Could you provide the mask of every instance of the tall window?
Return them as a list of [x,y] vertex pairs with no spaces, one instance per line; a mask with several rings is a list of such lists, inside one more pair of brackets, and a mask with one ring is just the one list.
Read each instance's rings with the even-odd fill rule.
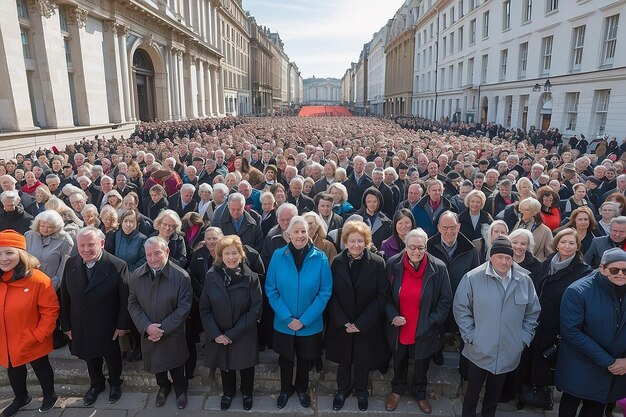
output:
[[505,49],[501,51],[500,58],[500,72],[499,77],[500,81],[505,81],[506,79],[507,70],[508,54],[508,49]]
[[614,61],[614,58],[616,50],[617,34],[619,18],[619,15],[613,15],[605,19],[605,28],[603,52],[603,58],[602,65],[612,65]]
[[519,57],[519,72],[518,76],[520,79],[525,78],[526,78],[528,58],[528,42],[527,42],[520,44]]
[[481,84],[485,84],[487,82],[488,66],[488,55],[484,54],[482,57],[481,77]]
[[610,98],[610,90],[596,90],[594,94],[595,115],[594,130],[595,135],[604,135],[606,128],[606,123],[607,117]]
[[458,30],[458,46],[457,50],[460,51],[463,49],[464,37],[464,28],[462,25]]
[[585,35],[586,26],[584,25],[574,28],[573,32],[572,49],[572,54],[570,66],[570,71],[580,71],[582,62],[584,41]]
[[527,22],[531,20],[532,18],[532,0],[523,0],[522,21],[523,22]]
[[463,85],[462,82],[464,64],[462,60],[458,65],[457,76],[457,88],[459,88]]
[[448,38],[444,37],[442,39],[442,56],[444,59],[447,55],[447,39]]
[[506,30],[510,28],[511,20],[511,0],[505,0],[503,4],[503,30]]
[[71,46],[68,38],[65,38],[64,41],[64,46],[66,61],[67,64],[72,64]]
[[489,11],[487,11],[483,13],[483,20],[482,35],[483,39],[488,37],[489,35]]
[[60,28],[62,32],[68,32],[67,19],[67,15],[66,10],[64,7],[60,7],[59,10],[59,14]]
[[475,9],[477,5],[477,0],[469,0],[469,11],[471,11]]
[[452,6],[450,10],[450,16],[451,24],[453,24],[456,20],[455,10],[455,6]]
[[566,120],[565,129],[571,131],[575,131],[577,123],[577,115],[579,99],[579,92],[570,92],[566,93],[565,102]]
[[448,14],[444,13],[442,15],[442,21],[443,29],[446,29],[447,27],[447,15]]
[[473,57],[468,59],[467,78],[467,84],[473,84],[474,80],[474,63],[475,61]]
[[549,13],[558,10],[559,0],[546,0],[546,13]]
[[22,47],[24,59],[30,59],[31,57],[30,48],[29,35],[26,29],[21,29],[21,37]]
[[541,75],[549,75],[551,67],[552,48],[553,42],[553,36],[549,36],[542,39],[542,50],[541,71]]
[[458,3],[459,18],[463,17],[464,15],[464,0],[459,0]]
[[472,19],[470,23],[470,36],[469,43],[470,45],[474,45],[476,41],[476,19]]
[[17,0],[17,5],[18,17],[21,18],[27,19],[29,18],[28,7],[27,8],[26,0]]
[[452,31],[451,31],[449,36],[450,42],[450,54],[452,54],[454,53],[455,43],[455,33]]

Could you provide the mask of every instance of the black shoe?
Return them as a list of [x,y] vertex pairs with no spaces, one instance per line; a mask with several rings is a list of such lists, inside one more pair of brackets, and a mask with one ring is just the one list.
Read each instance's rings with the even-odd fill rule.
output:
[[139,349],[132,351],[132,354],[129,359],[129,362],[138,362],[142,361],[142,353],[140,349]]
[[298,393],[299,400],[302,407],[307,408],[309,408],[310,404],[310,396],[305,392],[301,392],[303,393]]
[[444,363],[444,359],[442,351],[441,350],[437,352],[432,356],[433,363],[439,366],[442,366]]
[[109,403],[112,404],[117,402],[121,397],[122,393],[121,386],[117,385],[115,386],[111,386],[110,388],[109,399]]
[[245,410],[251,410],[251,409],[253,405],[253,396],[251,395],[243,395],[243,400],[242,402],[244,411]]
[[368,397],[367,393],[358,393],[357,396],[358,407],[360,411],[367,411],[368,407]]
[[335,411],[339,411],[343,406],[345,402],[347,396],[343,393],[342,392],[338,392],[335,396],[333,402],[333,410]]
[[91,386],[86,393],[83,400],[84,402],[84,406],[89,406],[93,405],[96,401],[99,395],[105,389],[101,388],[97,388],[93,386]]
[[185,392],[183,393],[177,397],[177,407],[180,411],[181,410],[185,409],[188,404],[188,396],[187,392]]
[[55,393],[53,393],[53,395],[49,397],[44,397],[42,401],[42,403],[39,409],[39,413],[44,413],[50,411],[56,404],[59,398],[59,396]]
[[27,397],[23,399],[19,399],[15,398],[4,410],[2,413],[2,417],[9,417],[14,415],[22,408],[29,404],[32,400],[31,396],[27,396]]
[[221,410],[224,411],[228,410],[230,408],[232,400],[232,397],[224,395],[222,395],[220,405]]
[[293,388],[290,391],[286,392],[281,392],[278,397],[277,400],[277,406],[280,410],[281,409],[285,407],[289,399],[293,394],[294,391]]
[[166,386],[168,387],[164,387],[160,388],[156,396],[155,402],[155,406],[158,407],[163,407],[165,404],[168,396],[171,390],[171,385]]

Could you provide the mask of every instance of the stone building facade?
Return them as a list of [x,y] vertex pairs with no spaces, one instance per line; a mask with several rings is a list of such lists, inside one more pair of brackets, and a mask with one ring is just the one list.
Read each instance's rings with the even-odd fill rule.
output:
[[255,115],[266,115],[271,114],[273,105],[272,97],[273,91],[273,63],[272,43],[269,37],[269,29],[257,25],[256,21],[253,17],[249,17],[250,29],[250,56],[252,107],[252,113]]
[[304,96],[303,103],[311,105],[339,105],[342,101],[342,81],[335,78],[314,78],[304,79]]

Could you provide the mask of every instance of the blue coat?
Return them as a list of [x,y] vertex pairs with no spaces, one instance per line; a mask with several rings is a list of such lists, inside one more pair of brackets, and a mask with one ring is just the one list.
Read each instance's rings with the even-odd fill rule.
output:
[[[271,259],[266,276],[265,290],[270,304],[275,313],[274,320],[274,329],[281,333],[300,336],[308,336],[323,332],[323,313],[332,292],[333,283],[329,261],[325,253],[311,245],[311,248],[305,257],[301,270],[298,272],[292,255],[288,245],[275,251]],[[288,324],[295,318],[299,319],[304,327],[296,332],[288,328]]]
[[558,389],[576,397],[604,403],[613,402],[626,396],[626,376],[616,376],[608,371],[607,367],[614,363],[615,359],[626,357],[626,297],[620,304],[614,292],[612,283],[598,271],[591,275],[575,282],[568,287],[562,298],[560,314],[561,322],[560,326],[562,339],[558,356],[556,374],[556,385]]
[[412,213],[415,219],[417,227],[421,227],[427,234],[430,237],[437,233],[438,229],[437,228],[439,217],[446,210],[456,211],[456,210],[445,197],[442,196],[440,205],[434,213],[433,212],[430,206],[430,197],[427,195],[420,199],[412,210]]
[[136,229],[127,236],[120,228],[115,235],[115,256],[127,262],[130,274],[146,262],[144,244],[147,239],[147,237]]

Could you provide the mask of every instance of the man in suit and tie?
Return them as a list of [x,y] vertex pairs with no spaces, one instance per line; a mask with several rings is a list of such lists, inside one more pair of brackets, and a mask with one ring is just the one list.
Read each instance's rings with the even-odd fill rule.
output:
[[71,348],[72,354],[86,361],[90,380],[90,387],[84,397],[84,406],[90,406],[95,403],[99,395],[105,388],[105,380],[102,367],[105,359],[108,370],[108,380],[110,388],[109,403],[115,403],[121,398],[121,386],[122,360],[118,337],[124,335],[129,329],[129,315],[127,307],[129,293],[128,284],[130,276],[126,262],[104,251],[105,236],[102,231],[93,227],[87,227],[80,230],[77,234],[78,255],[70,257],[67,261],[61,285],[61,328],[72,341]]

